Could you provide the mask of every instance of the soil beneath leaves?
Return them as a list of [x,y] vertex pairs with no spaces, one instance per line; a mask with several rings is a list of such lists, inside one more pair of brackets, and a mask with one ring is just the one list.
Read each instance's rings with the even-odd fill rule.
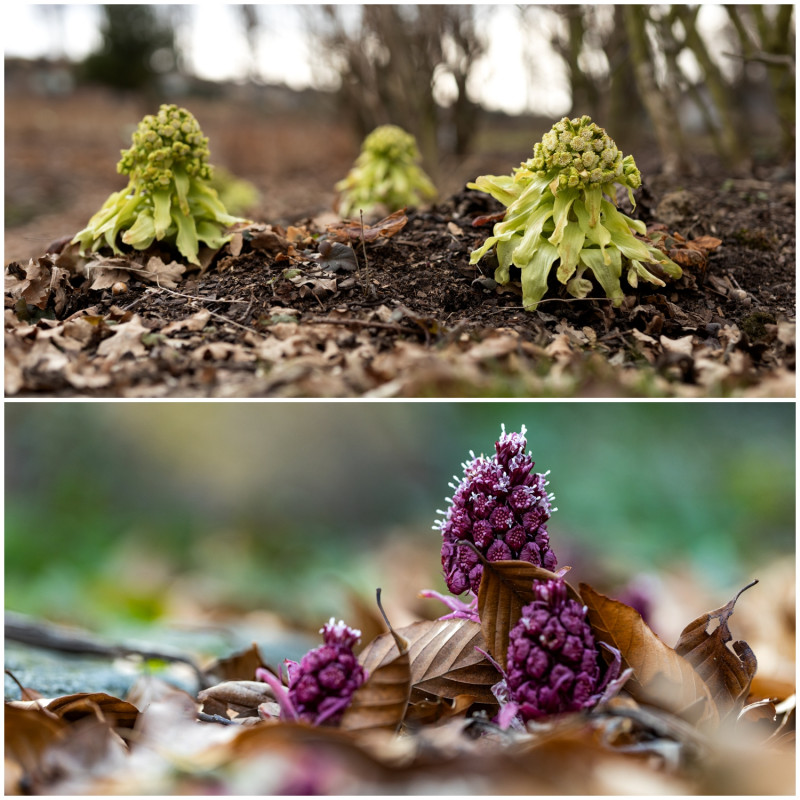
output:
[[335,216],[295,220],[292,226],[254,224],[216,254],[206,254],[204,271],[183,271],[170,254],[153,252],[89,265],[70,248],[6,268],[6,395],[21,397],[417,397],[454,396],[795,396],[795,184],[777,171],[755,178],[675,182],[656,178],[639,195],[633,215],[669,235],[666,241],[681,260],[685,277],[663,289],[644,283],[628,294],[622,307],[614,308],[599,289],[584,301],[571,298],[555,280],[535,313],[523,310],[519,285],[495,286],[491,259],[470,267],[469,254],[491,233],[491,223],[473,226],[474,218],[502,210],[489,196],[467,190],[430,209],[408,210],[406,225],[363,244],[358,233],[341,269],[317,250]]

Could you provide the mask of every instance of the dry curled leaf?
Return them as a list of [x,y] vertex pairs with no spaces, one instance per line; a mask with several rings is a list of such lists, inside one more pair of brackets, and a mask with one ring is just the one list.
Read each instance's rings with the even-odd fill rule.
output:
[[[534,580],[556,580],[559,576],[554,573],[525,561],[510,560],[506,561],[483,561],[483,574],[478,596],[478,610],[483,635],[489,654],[505,669],[510,631],[520,619],[523,606],[533,601],[532,585]],[[574,590],[567,584],[569,595],[580,602],[580,598]]]
[[397,652],[393,657],[369,671],[367,681],[353,693],[351,701],[342,718],[339,728],[351,731],[378,730],[396,731],[402,722],[408,705],[411,686],[411,677],[409,661],[409,642],[395,631],[390,629],[390,635],[393,640],[392,652]]
[[107,720],[117,727],[133,728],[140,712],[131,702],[103,693],[79,693],[63,696],[49,700],[44,699],[13,701],[6,704],[6,709],[13,708],[25,711],[41,711],[52,719],[59,719],[71,723],[90,717]]
[[358,266],[353,249],[350,245],[337,242],[332,242],[324,241],[319,243],[319,257],[317,262],[322,269],[329,272],[335,272],[340,271],[351,272],[356,270]]
[[31,259],[27,266],[23,267],[15,263],[10,264],[5,273],[5,292],[12,298],[25,301],[28,305],[44,310],[50,302],[57,313],[61,313],[66,304],[66,288],[68,272],[55,264],[55,256],[46,255],[36,259]]
[[5,731],[5,747],[6,769],[10,762],[16,762],[25,774],[32,775],[39,770],[43,753],[61,738],[68,725],[66,721],[40,707],[34,706],[20,707],[19,703],[6,703],[4,711]]
[[[496,670],[477,649],[485,647],[479,624],[465,619],[416,621],[398,630],[409,642],[409,652],[412,694],[412,700],[422,701],[423,697],[453,700],[465,696],[472,696],[473,702],[496,703],[491,688],[500,678]],[[359,661],[368,671],[387,662],[394,650],[394,644],[389,634],[383,634],[372,641],[360,654]]]
[[582,583],[579,588],[583,602],[587,607],[589,622],[597,639],[619,650],[622,657],[622,668],[631,668],[634,674],[624,687],[636,700],[679,714],[694,717],[699,709],[701,721],[716,721],[717,713],[709,688],[690,663],[657,637],[634,608],[597,592],[589,585]]
[[390,238],[404,228],[408,221],[404,208],[370,225],[359,222],[344,222],[328,225],[327,230],[329,238],[338,242],[357,241],[363,240],[368,242],[381,238]]
[[139,316],[135,315],[128,321],[120,323],[113,327],[113,335],[102,341],[97,350],[97,355],[107,357],[115,362],[128,355],[134,358],[144,355],[147,351],[142,339],[143,335],[150,333],[149,329],[142,325]]
[[270,687],[262,681],[250,680],[229,680],[203,690],[198,693],[198,699],[203,705],[203,711],[210,714],[225,715],[228,709],[240,714],[249,714],[255,716],[260,704],[275,700],[274,695]]
[[[721,719],[732,713],[738,714],[747,698],[751,682],[756,672],[757,662],[754,654],[745,641],[732,642],[733,652],[726,646],[733,640],[727,622],[733,613],[735,604],[741,594],[756,582],[745,587],[729,602],[721,608],[703,614],[687,626],[680,635],[675,651],[690,663],[708,686]],[[718,624],[709,631],[715,620]]]
[[252,679],[258,668],[266,666],[257,645],[253,643],[250,648],[233,654],[227,657],[218,659],[207,667],[204,671],[206,675],[222,681],[246,681]]
[[172,289],[176,288],[186,270],[186,266],[174,260],[166,264],[159,256],[152,256],[147,262],[146,266],[135,273],[144,280],[152,282],[163,287]]
[[677,232],[670,235],[666,227],[660,224],[650,226],[647,237],[673,261],[684,267],[692,267],[701,271],[705,270],[710,253],[722,244],[722,240],[715,237],[704,235],[689,241]]
[[288,249],[290,242],[284,237],[284,231],[280,228],[275,228],[271,225],[259,224],[255,224],[250,226],[242,231],[244,241],[248,242],[253,249],[259,250],[268,254],[275,254],[284,252]]
[[78,693],[53,699],[47,705],[47,710],[62,719],[73,722],[88,716],[99,716],[112,721],[115,726],[120,727],[132,728],[139,715],[139,710],[131,703],[104,693]]

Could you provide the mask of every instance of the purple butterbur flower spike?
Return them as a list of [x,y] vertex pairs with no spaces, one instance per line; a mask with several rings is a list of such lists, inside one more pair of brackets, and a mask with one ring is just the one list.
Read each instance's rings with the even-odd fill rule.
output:
[[324,644],[308,652],[299,663],[287,660],[288,689],[271,673],[261,668],[256,670],[256,678],[264,681],[272,688],[281,710],[280,716],[283,721],[303,721],[316,725],[335,725],[340,721],[355,692],[367,679],[367,673],[358,662],[353,652],[353,646],[360,640],[360,631],[352,629],[342,621],[336,622],[332,617],[319,632],[323,634]]
[[455,490],[446,511],[437,512],[445,516],[433,526],[442,533],[441,560],[449,592],[459,595],[467,591],[477,594],[483,571],[482,562],[470,543],[489,561],[508,560],[522,560],[552,571],[558,561],[550,548],[546,522],[556,509],[552,507],[553,495],[547,492],[547,473],[533,473],[534,461],[526,451],[525,427],[518,433],[507,433],[503,425],[501,436],[495,445],[496,454],[490,457],[471,455],[471,460],[463,464],[464,476],[449,485]]
[[621,657],[618,651],[600,642],[615,658],[610,665],[606,665],[587,619],[587,608],[569,595],[564,580],[534,581],[534,601],[523,607],[521,619],[510,632],[506,667],[503,680],[492,689],[502,706],[497,721],[503,727],[523,727],[529,721],[537,721],[561,713],[587,711],[614,695],[631,675],[630,669],[620,675]]

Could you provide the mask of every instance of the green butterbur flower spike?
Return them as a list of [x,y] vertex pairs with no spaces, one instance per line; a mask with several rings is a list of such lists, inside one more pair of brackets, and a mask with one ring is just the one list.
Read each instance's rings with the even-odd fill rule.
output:
[[208,142],[194,116],[186,110],[173,105],[162,105],[157,115],[146,115],[132,136],[132,146],[123,152],[116,171],[130,176],[128,186],[123,190],[112,194],[83,230],[72,241],[81,245],[81,252],[107,246],[116,254],[121,254],[118,239],[137,250],[144,250],[157,241],[173,244],[190,263],[199,264],[198,251],[201,242],[216,250],[232,238],[222,231],[233,224],[248,221],[229,214],[211,185]]
[[633,190],[641,187],[641,177],[632,156],[624,157],[610,137],[587,116],[573,119],[563,118],[534,147],[532,157],[515,169],[511,176],[481,176],[466,186],[490,194],[508,208],[503,220],[495,224],[492,236],[471,254],[470,263],[475,264],[494,246],[499,263],[494,278],[500,284],[509,283],[511,265],[520,268],[524,307],[533,311],[546,292],[550,270],[558,261],[557,278],[577,298],[587,297],[593,285],[584,275],[589,269],[616,307],[625,298],[620,283],[623,267],[627,266],[627,281],[635,289],[640,278],[663,287],[665,278],[678,279],[682,269],[659,250],[633,235],[646,235],[646,225],[619,212],[615,202],[615,183],[625,187],[634,206]]
[[360,154],[348,175],[336,184],[336,190],[340,192],[339,213],[345,218],[363,211],[366,215],[380,205],[385,206],[390,213],[407,206],[418,205],[422,200],[433,200],[437,193],[431,181],[418,164],[420,157],[416,142],[413,136],[396,125],[383,125],[375,129],[364,140]]

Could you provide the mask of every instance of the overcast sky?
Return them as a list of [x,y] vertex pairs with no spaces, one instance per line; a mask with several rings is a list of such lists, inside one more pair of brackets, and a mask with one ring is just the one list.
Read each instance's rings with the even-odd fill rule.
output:
[[[570,101],[563,65],[551,52],[548,42],[548,25],[552,24],[552,16],[543,11],[535,25],[523,31],[514,5],[481,6],[482,23],[489,45],[487,54],[476,66],[468,88],[474,100],[491,109],[515,114],[529,109],[548,116],[557,116],[569,111]],[[101,12],[97,5],[34,5],[16,2],[4,5],[4,49],[6,55],[23,57],[58,56],[81,59],[96,47],[100,39],[98,28]],[[248,75],[250,56],[242,26],[234,8],[230,4],[200,3],[185,6],[187,23],[178,33],[190,69],[198,75],[212,80],[243,79]],[[259,70],[261,78],[268,82],[285,83],[296,90],[312,86],[323,88],[331,83],[331,76],[314,69],[300,14],[295,6],[279,4],[262,4],[262,33],[259,43]],[[705,6],[700,20],[711,28],[722,11],[718,6]],[[439,100],[447,102],[448,86],[446,78],[439,86]],[[530,81],[531,65],[535,66],[538,81]]]

